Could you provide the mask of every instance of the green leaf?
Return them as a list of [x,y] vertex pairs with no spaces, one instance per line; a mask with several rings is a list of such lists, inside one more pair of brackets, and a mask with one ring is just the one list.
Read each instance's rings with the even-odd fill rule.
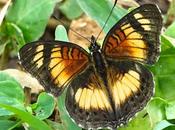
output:
[[160,97],[169,100],[175,100],[175,66],[175,59],[174,61],[175,53],[175,47],[172,42],[172,39],[169,39],[167,36],[163,35],[162,34],[161,41],[161,52],[159,61],[152,67],[150,67],[154,75],[156,86],[155,96],[158,97]]
[[1,104],[0,102],[0,107],[2,107],[16,114],[18,117],[19,118],[24,122],[26,122],[28,125],[36,130],[52,130],[47,124],[42,121],[38,119],[32,115],[26,112],[11,106],[5,104]]
[[166,119],[165,110],[165,106],[167,105],[167,101],[164,100],[160,98],[153,98],[155,99],[151,100],[147,106],[147,111],[150,118],[150,119],[152,126],[155,126],[156,124],[157,123],[165,119]]
[[9,97],[14,98],[20,101],[21,102],[25,101],[24,100],[24,95],[23,90],[21,86],[15,79],[4,72],[0,72],[0,90],[1,88],[0,93],[0,95],[5,95]]
[[175,22],[174,22],[166,29],[165,34],[165,35],[175,38],[175,31],[174,33],[175,27]]
[[[77,0],[78,3],[83,11],[89,16],[93,19],[96,20],[97,23],[102,27],[104,25],[107,18],[114,4],[111,0],[101,0],[100,2],[97,0]],[[111,16],[104,29],[105,32],[107,33],[112,26],[124,16],[127,12],[126,10],[118,6],[117,5],[114,9],[114,10]]]
[[[175,50],[175,44],[173,44],[175,40],[175,39],[172,38],[163,34],[161,36],[161,54],[171,53],[169,52],[169,48],[170,49],[174,48]],[[170,52],[173,53],[173,51]]]
[[15,125],[17,122],[6,120],[0,120],[0,126],[2,130],[8,130],[14,126],[15,126]]
[[[156,125],[154,129],[152,130],[162,130],[168,127],[173,126],[174,126],[174,128],[171,130],[174,130],[175,129],[175,124],[173,124],[167,121],[167,120],[163,120],[157,124]],[[165,130],[169,130],[171,129],[167,129]]]
[[63,2],[60,6],[59,4],[59,8],[61,11],[67,18],[71,20],[77,18],[82,15],[83,12],[79,6],[76,0],[65,0],[64,3]]
[[175,119],[175,100],[173,101],[168,103],[165,108],[166,114],[166,118],[167,120],[171,120]]
[[48,118],[53,112],[55,105],[53,96],[50,95],[44,92],[39,95],[39,96],[36,104],[34,104],[34,108],[33,108],[36,115],[36,117],[37,117],[42,120]]
[[26,42],[30,42],[38,39],[42,35],[47,24],[49,18],[53,11],[55,4],[58,1],[56,0],[18,0],[14,1],[10,9],[9,9],[8,13],[6,17],[6,21],[12,23],[16,24],[22,31]]
[[22,47],[25,43],[25,42],[22,30],[15,24],[13,23],[6,23],[6,27],[9,38],[13,39],[14,40],[15,39],[19,45],[19,47]]
[[[7,74],[3,72],[0,72],[0,103],[7,104],[12,106],[23,110],[25,109],[24,106],[24,94],[22,88],[18,82],[13,78],[11,77]],[[0,116],[8,115],[12,115],[13,113],[6,110],[2,108],[0,108]]]
[[63,25],[59,25],[56,27],[55,34],[55,40],[65,41],[69,41],[68,40],[67,32]]

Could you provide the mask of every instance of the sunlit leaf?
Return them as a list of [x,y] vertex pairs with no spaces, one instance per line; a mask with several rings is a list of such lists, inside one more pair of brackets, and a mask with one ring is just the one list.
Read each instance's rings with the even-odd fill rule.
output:
[[59,8],[65,16],[69,19],[74,19],[82,15],[83,12],[79,6],[76,0],[65,0],[61,5],[60,3]]
[[37,101],[35,105],[34,105],[35,107],[33,109],[35,113],[36,117],[37,117],[42,120],[47,118],[52,114],[55,107],[54,99],[53,96],[50,95],[46,93],[41,93],[39,96]]
[[16,24],[22,31],[26,42],[28,42],[36,40],[42,35],[44,31],[49,18],[52,13],[55,6],[55,3],[58,1],[56,0],[17,0],[12,4],[11,8],[10,8],[6,18],[6,21]]

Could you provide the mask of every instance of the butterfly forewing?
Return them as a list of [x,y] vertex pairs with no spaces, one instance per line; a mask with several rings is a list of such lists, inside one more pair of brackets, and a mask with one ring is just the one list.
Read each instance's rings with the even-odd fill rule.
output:
[[160,50],[160,38],[159,36],[161,31],[162,25],[162,19],[161,14],[158,9],[156,5],[148,4],[140,6],[140,7],[135,9],[128,14],[124,17],[117,23],[116,23],[108,33],[104,41],[102,49],[104,52],[106,56],[116,59],[130,59],[135,60],[149,64],[152,64],[156,62],[159,56]]
[[71,83],[68,89],[66,100],[66,107],[70,115],[76,122],[78,124],[84,128],[88,129],[91,128],[104,128],[106,127],[115,128],[122,123],[126,123],[138,110],[142,109],[153,94],[153,78],[151,73],[141,65],[137,63],[126,61],[116,62],[108,60],[108,65],[111,65],[107,69],[107,85],[95,72],[92,67],[86,70],[75,78]]
[[71,80],[71,79],[85,68],[86,68],[88,61],[88,55],[86,51],[82,48],[74,44],[60,41],[52,42],[41,42],[37,42],[29,43],[22,48],[19,53],[21,63],[25,69],[38,79],[43,86],[44,86],[47,91],[52,93],[56,96],[60,95],[63,90]]

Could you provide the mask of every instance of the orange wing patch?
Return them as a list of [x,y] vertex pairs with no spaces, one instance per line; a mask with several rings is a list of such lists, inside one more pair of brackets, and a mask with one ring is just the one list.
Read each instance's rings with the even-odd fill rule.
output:
[[[137,59],[142,61],[146,59],[147,58],[147,54],[148,50],[147,51],[148,45],[142,40],[143,38],[143,36],[135,31],[131,26],[129,28],[125,28],[125,30],[123,26],[122,30],[123,28],[123,32],[118,30],[117,29],[116,34],[114,34],[110,37],[109,38],[108,45],[110,45],[110,47],[106,47],[106,51],[105,49],[106,55],[113,57],[132,57],[133,59]],[[127,26],[126,24],[125,26]],[[126,37],[127,35],[127,39]]]
[[64,47],[62,49],[58,49],[56,48],[52,49],[51,54],[51,60],[49,64],[49,66],[52,78],[55,84],[59,84],[58,87],[62,87],[60,86],[67,84],[72,78],[72,76],[76,74],[81,68],[87,64],[88,58],[81,52],[76,48],[72,48]]
[[140,90],[140,85],[141,87],[140,80],[140,75],[136,72],[132,70],[130,70],[126,73],[123,74],[115,71],[116,70],[110,69],[108,71],[108,80],[112,95],[113,99],[113,100],[115,103],[115,107],[118,107],[124,104],[126,101],[127,100],[132,96],[134,95],[132,94],[139,92]]
[[38,79],[45,88],[45,89],[54,94],[57,96],[59,95],[69,82],[73,79],[75,75],[82,71],[86,67],[87,67],[89,59],[88,56],[87,52],[82,48],[74,44],[70,43],[57,42],[53,43],[49,42],[35,42],[25,45],[20,51],[21,64],[25,67],[24,68],[38,78]]
[[127,15],[116,24],[113,27],[109,32],[106,37],[104,41],[102,49],[104,50],[106,56],[111,58],[126,59],[130,59],[140,61],[146,63],[151,64],[155,63],[159,55],[160,49],[160,39],[159,37],[162,26],[162,18],[158,9],[154,5],[150,5],[142,9],[141,6]]

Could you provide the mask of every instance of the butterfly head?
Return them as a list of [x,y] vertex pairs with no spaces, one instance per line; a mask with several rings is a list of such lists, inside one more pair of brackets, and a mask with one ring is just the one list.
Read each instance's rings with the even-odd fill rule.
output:
[[97,44],[96,39],[92,34],[91,40],[91,44],[89,48],[90,51],[93,52],[98,52],[100,50],[100,46]]

